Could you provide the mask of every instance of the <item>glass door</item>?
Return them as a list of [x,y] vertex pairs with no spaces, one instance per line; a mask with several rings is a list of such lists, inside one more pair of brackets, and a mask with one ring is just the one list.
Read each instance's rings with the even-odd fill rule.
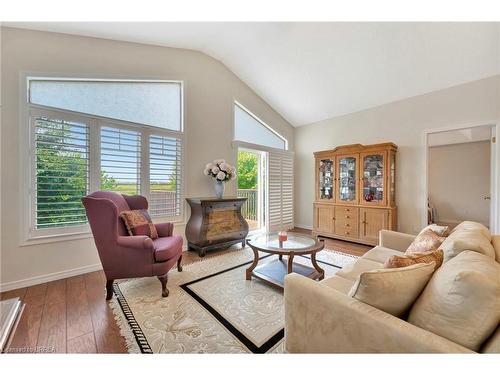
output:
[[337,170],[338,188],[337,203],[341,202],[350,203],[358,203],[358,190],[357,186],[358,174],[358,154],[351,155],[337,156]]
[[265,230],[265,213],[266,209],[265,204],[266,199],[265,182],[266,174],[265,165],[266,153],[261,151],[240,148],[238,151],[237,168],[237,196],[247,198],[246,202],[242,205],[242,214],[248,223],[250,231]]
[[334,167],[334,158],[322,158],[317,161],[317,171],[318,175],[317,180],[318,181],[317,188],[317,199],[320,200],[333,201],[334,197],[335,180]]
[[362,173],[361,181],[362,183],[362,195],[361,200],[362,204],[375,205],[385,205],[386,198],[385,183],[385,161],[386,157],[384,152],[378,153],[361,153]]

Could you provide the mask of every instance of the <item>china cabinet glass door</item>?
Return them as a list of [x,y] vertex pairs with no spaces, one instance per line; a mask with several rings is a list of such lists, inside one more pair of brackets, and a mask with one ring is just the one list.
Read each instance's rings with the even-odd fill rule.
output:
[[390,181],[389,179],[390,187],[390,202],[391,206],[395,206],[395,193],[396,195],[395,188],[395,162],[396,164],[395,156],[396,156],[394,152],[390,152]]
[[318,174],[319,172],[318,179],[318,199],[323,200],[332,200],[334,195],[334,160],[329,158],[325,159],[320,159],[318,169],[319,167]]
[[357,202],[358,199],[357,194],[357,177],[358,159],[358,155],[348,155],[344,156],[337,157],[338,179],[338,201],[343,202]]
[[384,183],[385,179],[385,157],[384,153],[375,153],[371,154],[361,154],[362,164],[362,196],[361,200],[363,204],[371,204],[378,205],[385,204],[386,195]]

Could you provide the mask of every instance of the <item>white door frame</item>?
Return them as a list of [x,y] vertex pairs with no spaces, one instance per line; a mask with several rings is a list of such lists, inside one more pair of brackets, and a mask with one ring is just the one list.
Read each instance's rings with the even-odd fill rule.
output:
[[477,127],[488,126],[492,126],[492,133],[491,137],[495,139],[495,143],[490,142],[491,148],[490,156],[491,160],[490,167],[491,171],[490,176],[490,190],[491,194],[490,207],[490,231],[495,234],[500,234],[500,209],[499,205],[500,193],[500,174],[499,170],[500,164],[500,152],[498,146],[500,131],[497,121],[481,122],[482,123],[467,124],[424,130],[423,143],[424,141],[424,164],[425,168],[424,179],[424,191],[422,205],[423,206],[421,221],[421,227],[427,226],[427,202],[429,190],[428,172],[429,154],[429,134],[439,133],[456,130],[460,130]]

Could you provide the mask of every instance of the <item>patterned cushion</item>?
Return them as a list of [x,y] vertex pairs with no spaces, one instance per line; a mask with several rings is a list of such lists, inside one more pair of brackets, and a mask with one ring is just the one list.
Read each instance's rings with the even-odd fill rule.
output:
[[419,253],[414,253],[407,255],[402,256],[394,255],[387,259],[384,264],[384,268],[395,268],[406,267],[414,264],[421,263],[427,263],[436,262],[435,270],[439,268],[443,261],[444,255],[442,250],[438,250],[436,251],[431,251]]
[[426,252],[430,251],[437,250],[442,243],[445,239],[445,237],[438,236],[434,231],[430,229],[426,229],[415,238],[406,251],[404,255],[409,255],[409,254]]
[[126,211],[122,211],[120,215],[121,218],[124,222],[130,236],[144,235],[149,237],[152,239],[158,239],[158,234],[156,228],[153,223],[151,219],[147,210],[130,210]]
[[434,232],[439,236],[443,237],[447,237],[450,233],[449,228],[448,226],[442,226],[435,224],[430,224],[421,230],[419,234],[423,233],[425,230],[430,229]]

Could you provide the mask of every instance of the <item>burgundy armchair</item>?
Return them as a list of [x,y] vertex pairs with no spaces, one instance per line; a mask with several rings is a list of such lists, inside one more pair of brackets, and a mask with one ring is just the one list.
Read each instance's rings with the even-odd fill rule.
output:
[[162,286],[162,296],[167,297],[169,292],[167,288],[168,272],[177,262],[178,271],[182,271],[181,261],[183,240],[181,236],[173,235],[173,223],[167,223],[155,224],[159,238],[154,240],[146,236],[129,236],[123,222],[119,216],[122,211],[128,210],[147,209],[149,204],[144,196],[128,196],[106,191],[96,191],[82,199],[107,281],[106,286],[106,300],[111,299],[113,294],[113,283],[115,279],[157,276]]

